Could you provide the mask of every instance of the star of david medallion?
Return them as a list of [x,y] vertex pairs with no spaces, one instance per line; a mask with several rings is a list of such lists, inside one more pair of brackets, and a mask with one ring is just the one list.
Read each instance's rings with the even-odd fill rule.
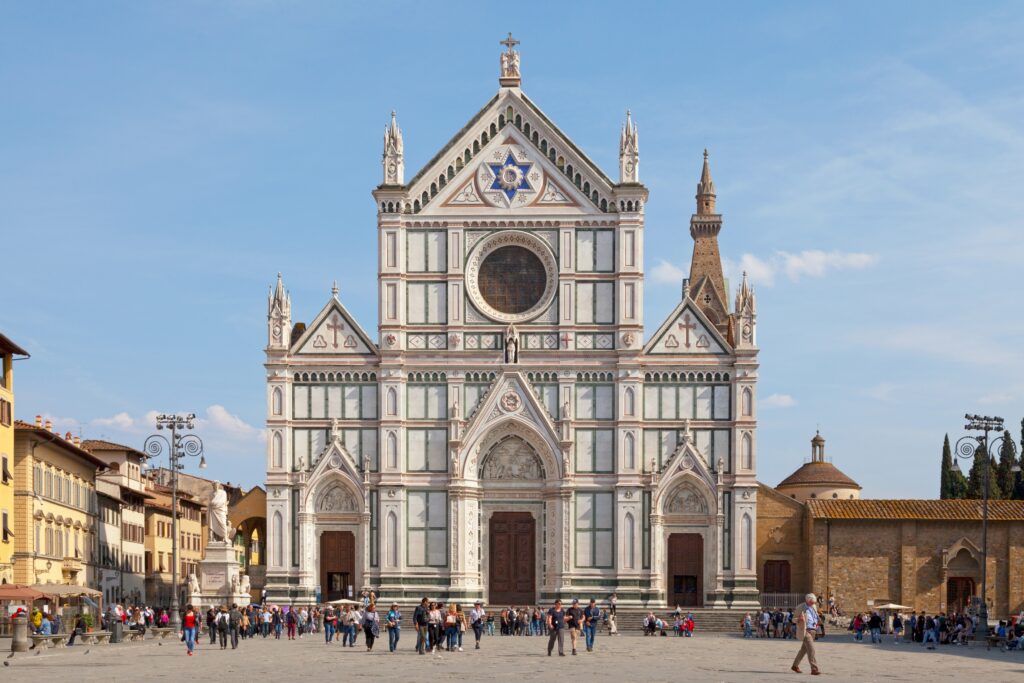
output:
[[521,400],[518,394],[513,391],[509,391],[500,399],[501,407],[507,412],[513,412],[518,411],[522,404]]
[[488,164],[495,178],[488,189],[493,190],[501,190],[510,202],[514,200],[519,191],[533,191],[527,177],[533,164],[529,163],[518,163],[510,152],[506,155],[505,161],[500,164]]

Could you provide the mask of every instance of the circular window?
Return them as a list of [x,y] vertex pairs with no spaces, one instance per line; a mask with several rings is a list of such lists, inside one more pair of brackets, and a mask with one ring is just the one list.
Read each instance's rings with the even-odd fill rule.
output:
[[516,231],[502,231],[486,237],[472,251],[466,267],[466,287],[469,297],[478,310],[494,320],[512,323],[522,322],[537,316],[550,305],[556,292],[557,266],[554,256],[544,241],[531,233]]
[[493,251],[482,262],[479,271],[479,285],[481,296],[493,309],[506,314],[518,314],[530,310],[543,298],[547,280],[545,268],[535,253],[521,246],[504,246]]

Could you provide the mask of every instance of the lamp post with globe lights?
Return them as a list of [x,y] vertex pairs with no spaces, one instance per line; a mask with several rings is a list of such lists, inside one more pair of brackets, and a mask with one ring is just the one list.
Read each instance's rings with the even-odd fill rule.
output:
[[[987,638],[989,632],[987,594],[987,531],[991,481],[991,452],[993,447],[1001,448],[1005,440],[1016,453],[1016,447],[1013,441],[1002,436],[990,441],[989,437],[990,431],[1003,432],[1003,418],[967,414],[965,429],[969,431],[979,431],[981,435],[967,435],[958,440],[954,453],[955,457],[953,465],[954,469],[960,471],[958,460],[984,458],[983,469],[982,548],[981,585],[981,603],[978,623],[975,636],[982,639]],[[1020,471],[1020,467],[1014,464],[1013,469],[1015,473]]]
[[156,417],[156,430],[170,430],[170,438],[159,434],[154,434],[147,438],[143,450],[148,456],[158,456],[167,451],[171,476],[172,556],[172,583],[169,622],[171,629],[180,629],[180,606],[178,596],[178,514],[177,507],[178,485],[178,472],[184,468],[182,461],[185,456],[200,457],[199,468],[205,470],[206,464],[202,440],[196,435],[188,432],[193,430],[196,416],[193,412],[186,414],[161,414]]

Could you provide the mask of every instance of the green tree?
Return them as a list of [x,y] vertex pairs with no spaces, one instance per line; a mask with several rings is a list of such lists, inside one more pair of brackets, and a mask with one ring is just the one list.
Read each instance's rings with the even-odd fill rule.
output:
[[942,452],[940,472],[940,499],[947,499],[958,498],[955,494],[954,472],[950,444],[948,434],[946,434],[944,440]]
[[1003,435],[999,455],[997,470],[997,477],[1002,498],[1009,499],[1013,498],[1016,486],[1016,474],[1012,471],[1017,462],[1016,448],[1010,433],[1007,429]]
[[1024,500],[1024,418],[1021,421],[1021,439],[1019,443],[1020,449],[1020,456],[1018,461],[1018,465],[1022,471],[1017,473],[1014,492],[1013,499],[1018,500]]
[[967,478],[967,487],[966,498],[973,499],[983,499],[985,488],[985,467],[988,466],[989,496],[991,500],[1000,499],[1002,492],[997,480],[997,468],[995,459],[985,451],[980,444],[975,450],[971,468]]

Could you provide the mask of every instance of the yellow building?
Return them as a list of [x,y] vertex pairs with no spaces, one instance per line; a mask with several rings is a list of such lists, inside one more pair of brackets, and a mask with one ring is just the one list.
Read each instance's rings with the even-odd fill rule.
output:
[[95,480],[97,472],[105,467],[104,463],[78,445],[69,432],[63,437],[53,431],[49,421],[44,424],[38,416],[34,425],[15,420],[14,472],[15,482],[15,528],[14,577],[15,583],[32,584],[59,583],[90,586],[97,579],[95,567],[97,503]]
[[[145,504],[145,542],[146,598],[149,603],[162,607],[170,604],[173,560],[171,502],[171,489],[148,480],[146,492],[150,497]],[[178,490],[178,552],[179,558],[178,575],[179,601],[184,605],[187,601],[188,576],[199,573],[199,562],[203,557],[206,540],[206,507],[191,494]]]
[[14,555],[15,535],[15,485],[13,473],[14,434],[13,419],[14,394],[13,385],[13,364],[14,356],[28,357],[28,353],[4,335],[0,333],[0,464],[3,468],[0,472],[0,518],[2,538],[0,542],[0,583],[11,583],[14,579],[12,560]]

